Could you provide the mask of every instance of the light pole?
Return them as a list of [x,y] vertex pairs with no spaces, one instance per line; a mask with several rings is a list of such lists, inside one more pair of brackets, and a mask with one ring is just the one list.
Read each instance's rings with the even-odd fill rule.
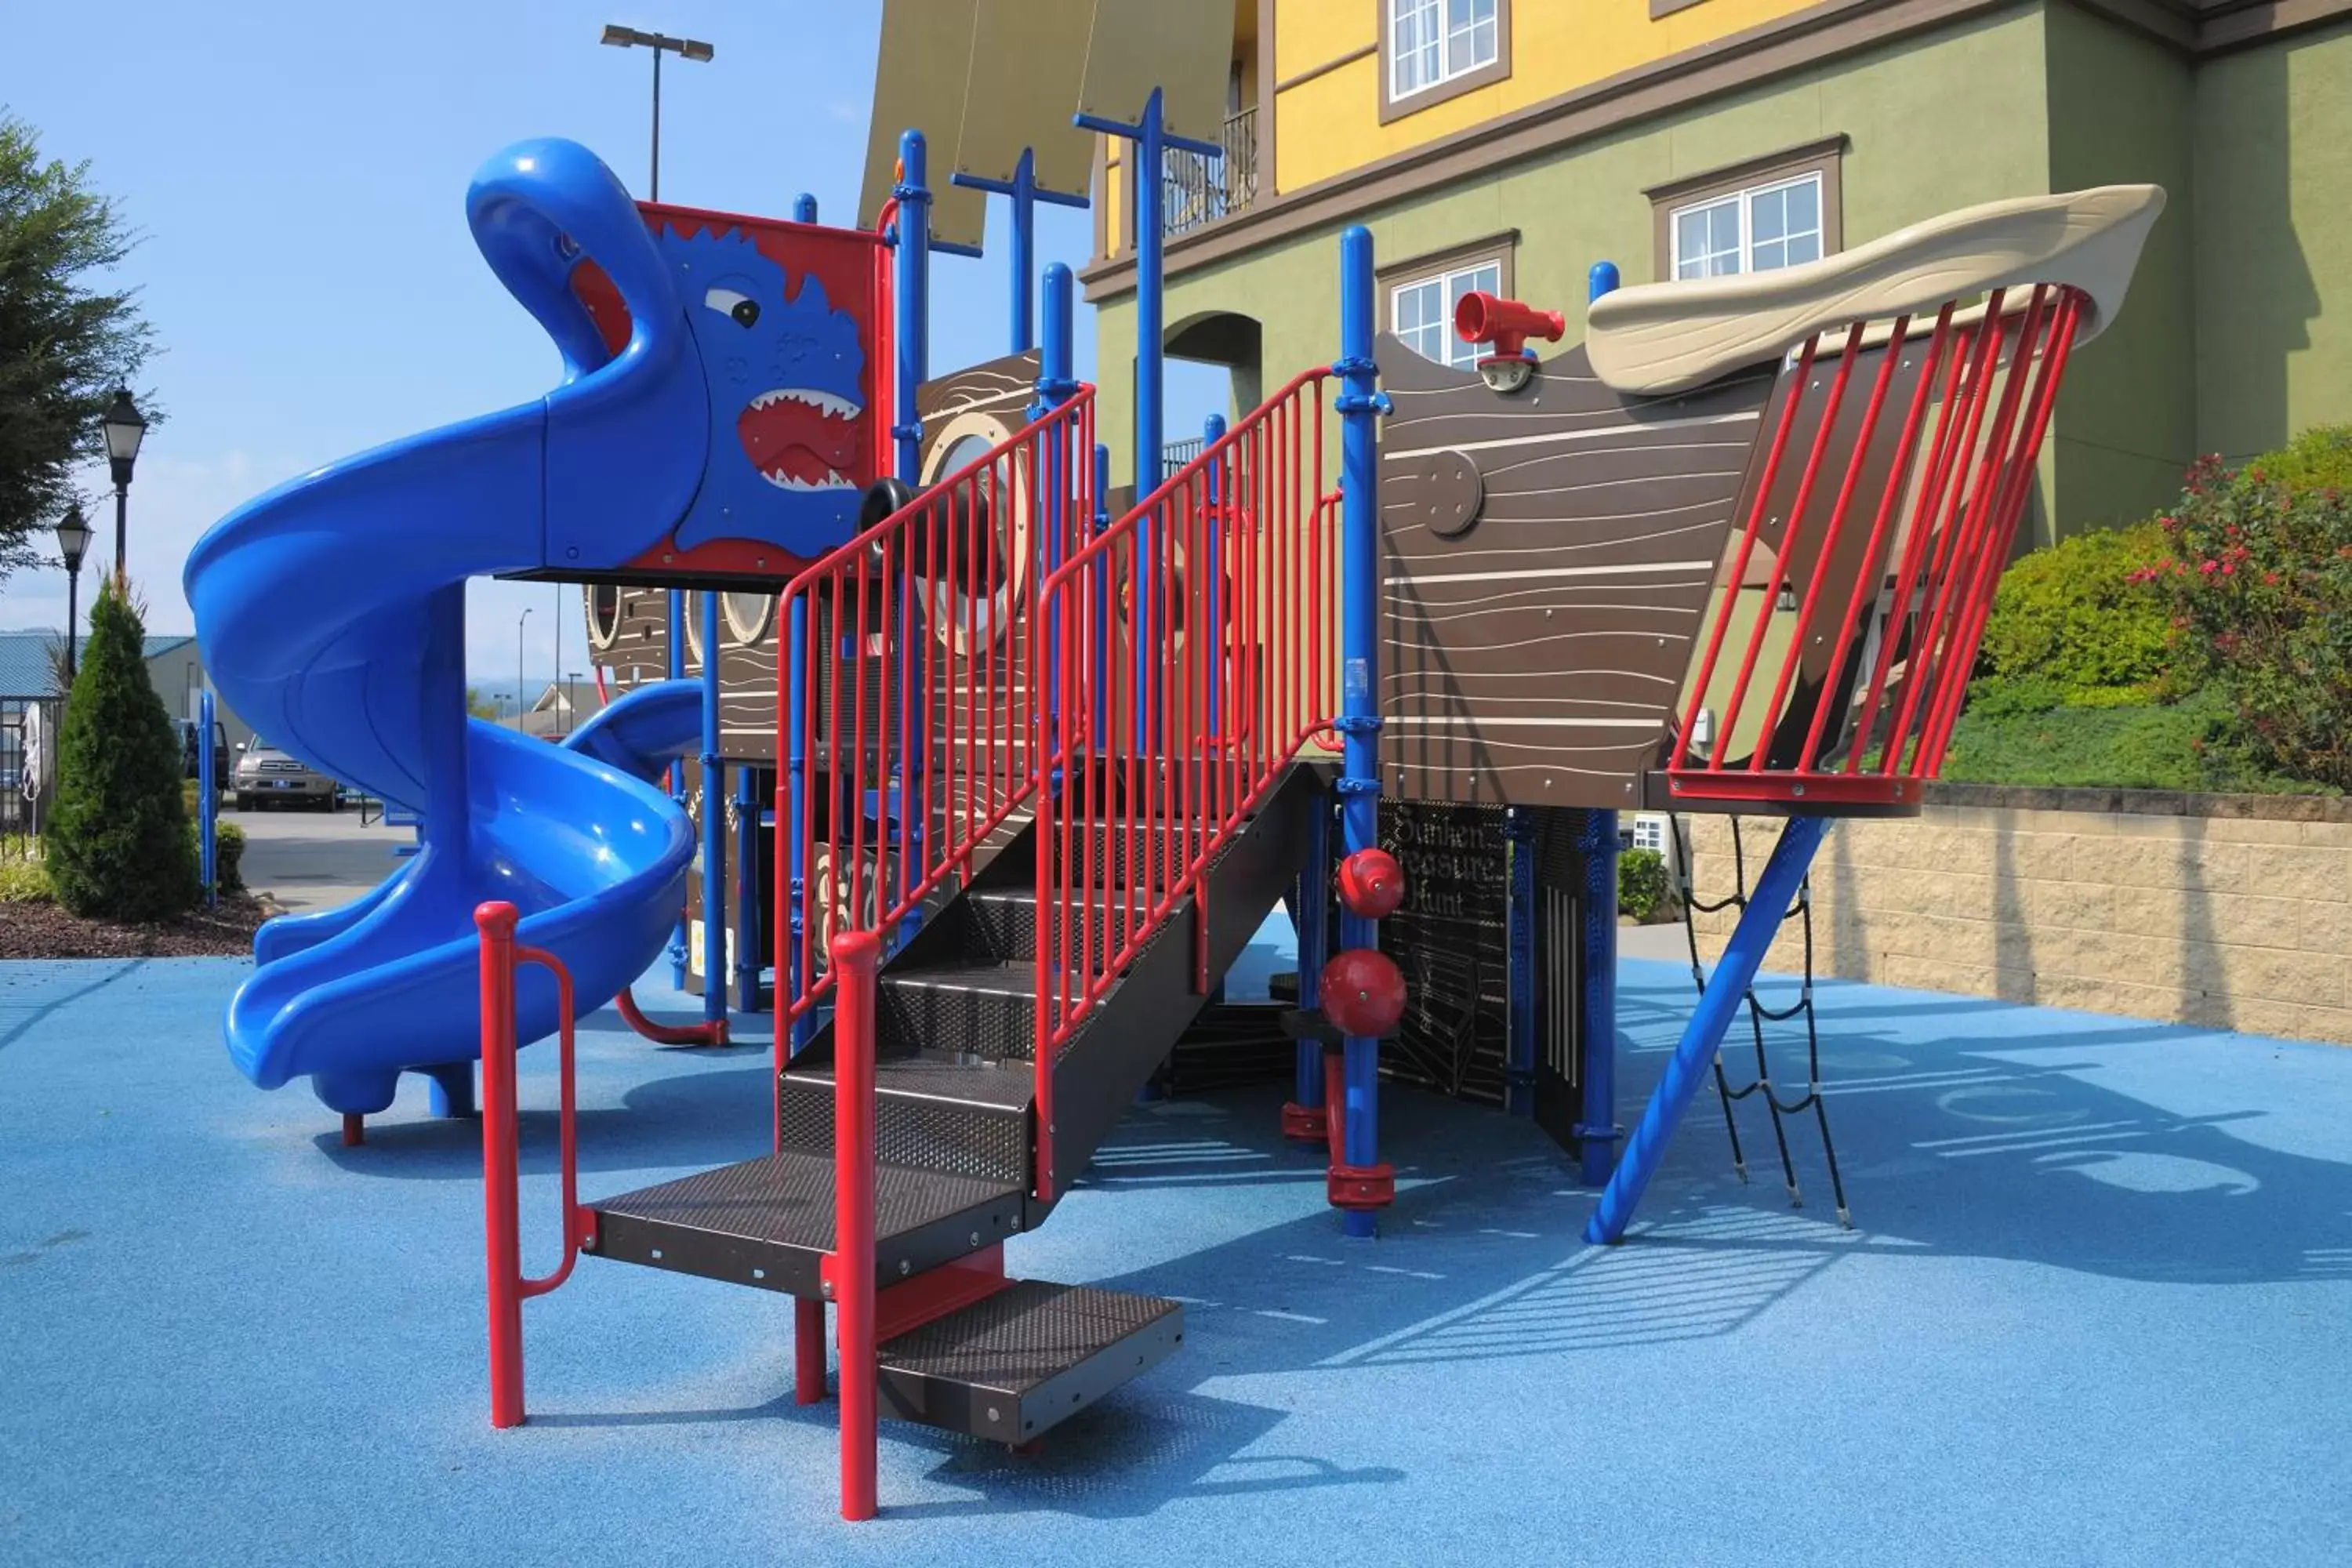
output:
[[576,700],[577,685],[581,672],[572,671],[567,673],[565,679],[565,700],[567,730],[577,729]]
[[77,672],[78,643],[78,581],[79,568],[90,537],[90,531],[78,502],[71,505],[55,528],[62,563],[68,574],[68,639],[66,671],[69,686]]
[[714,49],[710,43],[644,31],[617,25],[605,25],[600,42],[616,47],[645,47],[653,50],[651,164],[648,200],[659,201],[660,115],[660,92],[662,55],[676,52],[687,60],[708,62],[713,58]]
[[516,725],[519,734],[524,731],[524,716],[526,711],[524,677],[524,631],[528,617],[531,611],[530,607],[525,607],[518,620],[518,679],[516,698]]
[[148,422],[138,411],[126,386],[119,387],[101,421],[116,495],[115,577],[119,584],[127,579],[127,492]]

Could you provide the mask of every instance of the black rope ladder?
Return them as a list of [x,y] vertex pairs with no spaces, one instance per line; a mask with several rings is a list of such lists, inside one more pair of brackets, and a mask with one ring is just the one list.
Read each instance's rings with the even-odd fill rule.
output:
[[[1809,877],[1801,884],[1795,903],[1780,919],[1799,918],[1803,939],[1802,982],[1797,1001],[1777,1011],[1763,1005],[1751,985],[1745,995],[1756,1062],[1755,1079],[1738,1089],[1730,1087],[1719,1050],[1712,1066],[1730,1141],[1735,1170],[1743,1184],[1749,1179],[1733,1104],[1755,1095],[1768,1107],[1791,1207],[1802,1208],[1803,1199],[1791,1158],[1784,1119],[1811,1110],[1818,1124],[1840,1225],[1853,1228],[1822,1093],[1813,991],[1813,931]],[[1669,817],[1695,985],[1703,994],[1707,982],[1699,953],[1695,915],[1735,910],[1744,913],[1749,904],[1739,817],[1729,817],[1735,875],[1731,892],[1711,903],[1696,899],[1691,845],[1684,818]],[[1766,1023],[1780,1023],[1802,1016],[1807,1044],[1807,1081],[1803,1094],[1785,1100],[1773,1086],[1766,1044]]]

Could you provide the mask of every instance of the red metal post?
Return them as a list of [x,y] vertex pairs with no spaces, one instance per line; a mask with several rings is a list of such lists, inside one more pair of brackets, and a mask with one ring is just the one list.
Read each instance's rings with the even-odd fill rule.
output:
[[482,1137],[487,1252],[488,1324],[492,1424],[500,1429],[520,1425],[524,1419],[517,1142],[514,952],[518,911],[511,903],[493,901],[478,906],[475,919],[480,933],[479,963]]
[[824,1338],[825,1323],[824,1306],[821,1300],[799,1300],[794,1302],[793,1337],[795,1403],[802,1405],[822,1403],[826,1392],[826,1361]]
[[656,1044],[678,1046],[727,1046],[730,1042],[726,1020],[709,1020],[688,1026],[666,1026],[654,1023],[638,1007],[630,990],[625,988],[615,999],[614,1005],[623,1018],[637,1035]]
[[870,930],[836,932],[831,945],[835,991],[835,1238],[829,1271],[835,1307],[840,1370],[841,1516],[850,1521],[870,1519],[877,1513],[877,1378],[876,1321],[875,1088],[877,983],[881,942]]

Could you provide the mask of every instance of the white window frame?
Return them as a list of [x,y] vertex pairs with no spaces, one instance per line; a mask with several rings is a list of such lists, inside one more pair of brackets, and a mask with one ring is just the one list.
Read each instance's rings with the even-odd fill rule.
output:
[[1752,204],[1758,197],[1807,184],[1814,186],[1816,257],[1829,254],[1825,182],[1820,170],[1810,170],[1804,173],[1717,194],[1670,209],[1667,220],[1667,241],[1672,249],[1672,278],[1677,281],[1726,274],[1683,274],[1680,241],[1682,220],[1690,215],[1732,205],[1738,222],[1737,274],[1753,273],[1755,244],[1750,216]]
[[[1390,104],[1399,104],[1498,62],[1502,57],[1504,16],[1501,0],[1487,0],[1492,9],[1486,20],[1493,41],[1492,51],[1485,58],[1454,58],[1454,31],[1446,24],[1447,0],[1380,0],[1388,9],[1390,51],[1384,62]],[[1437,31],[1438,72],[1435,76],[1407,89],[1399,86],[1400,68],[1408,56],[1394,46],[1406,15],[1419,13],[1425,5],[1433,12]],[[1476,22],[1465,32],[1475,37]]]
[[1433,272],[1390,283],[1386,314],[1391,333],[1405,341],[1399,325],[1399,304],[1403,294],[1434,285],[1448,302],[1447,314],[1441,326],[1441,342],[1446,350],[1444,357],[1431,356],[1408,341],[1407,346],[1437,363],[1459,369],[1474,368],[1476,359],[1491,353],[1491,344],[1463,344],[1453,330],[1450,309],[1454,283],[1486,271],[1494,275],[1488,290],[1500,293],[1504,273],[1503,258],[1498,255],[1486,255]]

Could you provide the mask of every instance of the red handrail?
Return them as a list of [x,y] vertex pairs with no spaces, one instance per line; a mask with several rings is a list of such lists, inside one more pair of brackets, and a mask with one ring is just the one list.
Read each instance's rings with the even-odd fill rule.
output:
[[[1082,385],[1070,399],[801,572],[779,598],[778,715],[789,715],[796,605],[800,628],[799,662],[810,685],[798,742],[808,773],[797,847],[800,858],[798,988],[775,1012],[780,1067],[790,1026],[833,990],[832,972],[819,963],[837,931],[887,931],[950,879],[969,873],[976,850],[1034,796],[1040,776],[1024,642],[1034,638],[1036,596],[1045,573],[1076,551],[1093,518],[1094,388]],[[780,904],[789,912],[790,832],[781,822],[778,844]],[[777,921],[779,984],[792,967],[788,912]]]
[[[1047,699],[1034,709],[1039,768],[1059,783],[1035,795],[1034,1080],[1038,1197],[1054,1197],[1055,1061],[1112,984],[1188,899],[1195,900],[1194,983],[1203,992],[1209,984],[1205,872],[1240,822],[1265,798],[1291,758],[1337,715],[1337,528],[1322,455],[1326,369],[1299,375],[1047,576],[1040,596],[1028,685]],[[1107,643],[1118,651],[1104,664],[1094,651]]]
[[[482,1093],[488,1332],[493,1426],[509,1428],[525,1420],[520,1309],[524,1300],[554,1290],[570,1277],[592,1219],[578,1205],[574,991],[567,967],[551,952],[515,942],[519,914],[513,903],[490,900],[478,906]],[[515,975],[523,963],[538,963],[551,972],[558,990],[560,1138],[562,1229],[562,1260],[551,1273],[533,1279],[521,1274],[520,1257]]]

